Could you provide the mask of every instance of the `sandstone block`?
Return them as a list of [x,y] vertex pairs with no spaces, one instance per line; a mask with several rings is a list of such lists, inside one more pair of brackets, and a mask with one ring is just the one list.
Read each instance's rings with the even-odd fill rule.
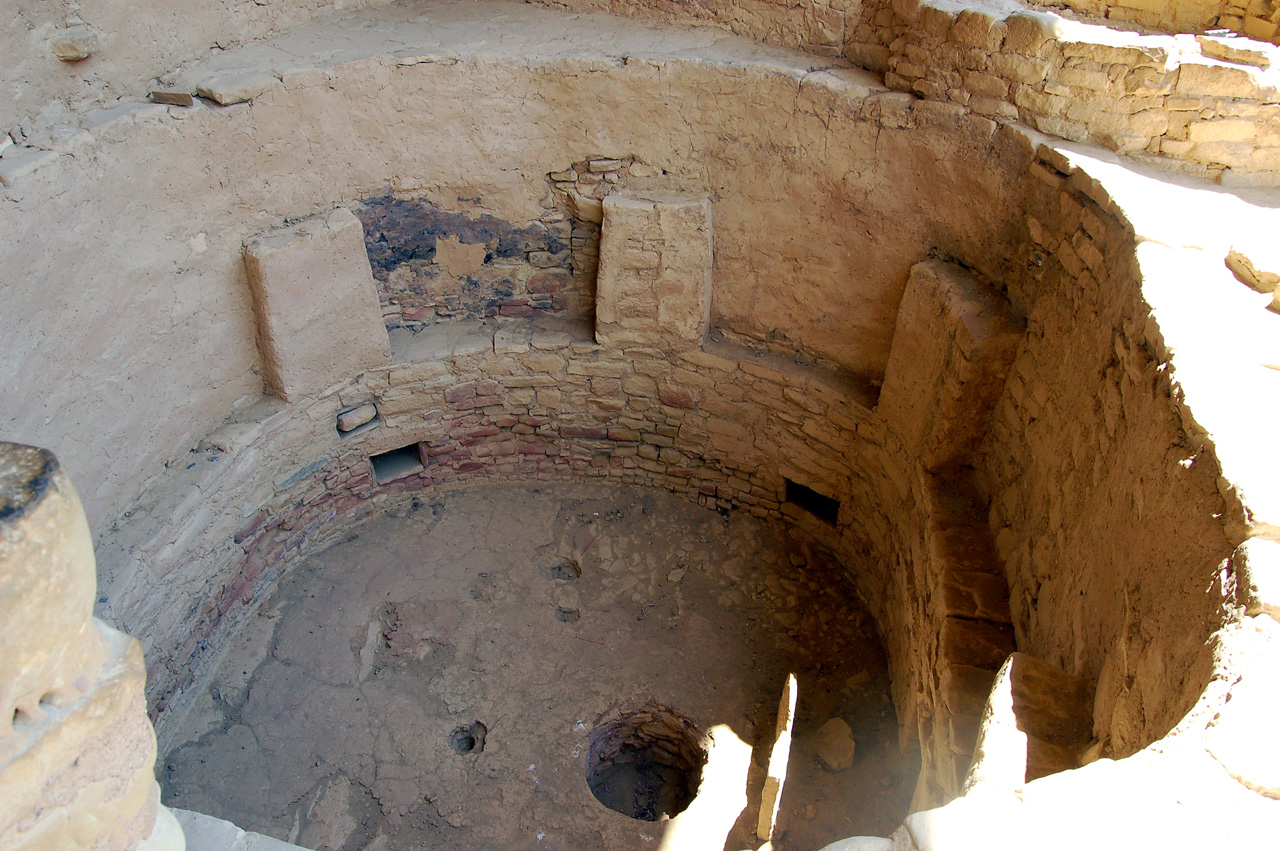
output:
[[973,94],[986,97],[1002,99],[1008,97],[1009,87],[1008,82],[998,77],[977,72],[970,72],[964,76],[964,84],[966,89]]
[[1252,139],[1256,133],[1256,128],[1254,122],[1242,119],[1219,119],[1217,120],[1194,122],[1187,127],[1187,137],[1190,141],[1199,142],[1222,142],[1245,141]]
[[1040,116],[1054,117],[1061,116],[1067,107],[1069,101],[1065,98],[1037,91],[1029,86],[1019,86],[1012,101],[1018,106],[1030,110]]
[[992,57],[992,67],[997,74],[1016,82],[1027,84],[1034,84],[1043,81],[1048,74],[1051,66],[1047,62],[1017,55],[999,54]]
[[1167,62],[1169,53],[1167,47],[1161,45],[1132,43],[1128,44],[1108,44],[1091,41],[1063,42],[1062,51],[1065,57],[1077,57],[1089,60],[1100,65],[1122,65],[1130,68],[1147,67],[1163,68]]
[[1255,97],[1258,92],[1258,85],[1252,76],[1243,69],[1223,65],[1184,62],[1179,69],[1176,91],[1183,95],[1233,98],[1238,97]]
[[173,90],[152,90],[149,94],[151,99],[154,103],[185,107],[189,107],[194,105],[194,96],[189,92]]
[[851,728],[842,718],[832,718],[822,725],[816,733],[815,749],[819,760],[832,771],[841,771],[852,766],[854,762],[856,745]]
[[991,670],[997,670],[1015,649],[1012,629],[1007,625],[950,617],[946,617],[941,634],[941,658],[948,663]]
[[1188,157],[1196,161],[1213,165],[1220,165],[1234,168],[1241,167],[1247,167],[1251,161],[1255,152],[1255,146],[1249,142],[1200,142],[1193,148]]
[[[1252,41],[1234,38],[1230,39],[1203,35],[1197,35],[1196,39],[1203,54],[1207,56],[1236,64],[1250,65],[1262,68],[1271,67],[1275,47],[1263,41]],[[1271,30],[1274,35],[1275,24],[1271,24]]]
[[1006,48],[1017,53],[1035,56],[1046,41],[1056,36],[1057,19],[1046,13],[1031,11],[1019,11],[1006,18],[1005,23],[1007,28],[1004,44]]
[[1234,246],[1229,250],[1225,262],[1238,280],[1260,293],[1275,292],[1280,285],[1280,251],[1270,256],[1260,256],[1255,249],[1249,249],[1249,255]]
[[983,436],[992,406],[1001,389],[1024,326],[1001,293],[959,267],[936,260],[914,266],[902,299],[878,408],[886,423],[900,435],[905,447],[930,469],[969,458]]
[[206,79],[197,86],[196,93],[200,96],[212,100],[221,105],[231,105],[252,100],[264,93],[278,82],[277,78],[264,72],[243,72],[215,75]]
[[712,253],[710,201],[706,198],[672,195],[635,196],[614,194],[604,200],[604,222],[597,284],[596,339],[600,345],[617,346],[647,345],[669,350],[697,348],[706,336],[710,318]]
[[388,338],[364,244],[364,233],[359,221],[348,209],[341,209],[253,239],[245,244],[245,265],[253,294],[264,380],[269,392],[286,401],[294,401],[387,362],[390,357]]
[[1268,18],[1251,15],[1246,15],[1242,22],[1241,27],[1242,33],[1252,39],[1263,41],[1273,40],[1276,36],[1277,24]]
[[81,25],[63,30],[54,37],[50,45],[52,51],[57,59],[66,62],[74,62],[88,58],[96,53],[100,48],[98,35],[91,27]]
[[344,433],[352,431],[372,421],[377,415],[377,407],[372,403],[367,403],[356,408],[340,413],[337,418],[337,430]]

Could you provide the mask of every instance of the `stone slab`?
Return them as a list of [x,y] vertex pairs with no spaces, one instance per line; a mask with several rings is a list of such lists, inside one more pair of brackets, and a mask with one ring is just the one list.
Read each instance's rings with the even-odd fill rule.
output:
[[377,293],[365,250],[361,224],[349,210],[343,208],[252,239],[245,246],[245,264],[254,298],[264,379],[268,391],[287,402],[317,392],[390,360],[388,336],[382,322]]
[[699,347],[709,331],[711,302],[712,234],[710,201],[704,197],[658,194],[643,196],[614,194],[603,201],[603,224],[597,285],[596,338],[601,345],[622,347],[642,345],[681,350]]

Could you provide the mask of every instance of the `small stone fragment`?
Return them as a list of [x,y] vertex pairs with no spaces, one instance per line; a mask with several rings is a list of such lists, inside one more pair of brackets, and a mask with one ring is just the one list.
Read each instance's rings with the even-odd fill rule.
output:
[[208,78],[197,86],[197,94],[225,106],[249,101],[267,91],[277,82],[277,77],[263,72],[247,72],[218,75]]
[[1197,35],[1196,39],[1203,55],[1230,63],[1253,66],[1265,69],[1271,67],[1274,46],[1263,42],[1242,38],[1224,38],[1206,35]]
[[601,224],[603,220],[603,201],[586,197],[574,192],[569,192],[570,209],[576,219]]
[[186,107],[194,106],[194,96],[189,92],[170,90],[154,90],[150,92],[151,99],[154,103]]
[[99,40],[95,31],[87,26],[76,26],[63,31],[54,38],[51,44],[52,51],[59,60],[66,62],[73,62],[85,59],[95,54],[100,49]]
[[624,167],[626,164],[623,160],[615,159],[594,159],[589,161],[588,166],[589,170],[593,173],[603,173],[616,171]]
[[1260,293],[1268,293],[1275,292],[1280,284],[1280,273],[1269,268],[1261,268],[1264,264],[1260,262],[1256,256],[1252,257],[1248,256],[1233,246],[1225,259],[1225,263],[1238,280]]
[[346,433],[370,422],[377,416],[377,409],[373,403],[367,403],[354,409],[339,413],[337,420],[337,427],[340,432]]
[[816,748],[818,757],[831,771],[841,771],[853,765],[856,745],[850,726],[841,718],[832,718],[821,727],[817,734]]

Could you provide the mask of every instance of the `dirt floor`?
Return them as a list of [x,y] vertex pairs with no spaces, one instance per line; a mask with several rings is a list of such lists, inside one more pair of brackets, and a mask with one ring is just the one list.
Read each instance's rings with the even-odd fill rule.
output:
[[[808,851],[847,835],[888,835],[907,813],[919,758],[899,755],[884,656],[870,618],[839,571],[783,531],[738,513],[719,514],[659,493],[602,484],[478,488],[405,503],[364,525],[357,535],[297,565],[229,648],[209,690],[187,717],[178,745],[160,763],[164,803],[229,819],[240,826],[318,849],[587,849],[760,848],[754,829],[781,688],[789,672],[800,682],[796,733],[773,849]],[[620,714],[657,705],[694,722],[711,752],[694,805],[673,821],[642,822],[611,811],[592,796],[585,776],[593,729]],[[848,723],[857,745],[853,767],[833,772],[819,759],[817,729],[836,716]]]

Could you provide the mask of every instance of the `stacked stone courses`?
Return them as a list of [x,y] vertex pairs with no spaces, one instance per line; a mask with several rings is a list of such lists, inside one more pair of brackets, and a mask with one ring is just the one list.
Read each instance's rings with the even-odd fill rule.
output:
[[[1271,68],[1279,55],[1271,43],[1198,35],[1214,23],[1214,13],[1188,6],[1164,7],[1150,18],[1125,12],[1125,4],[1080,9],[1093,17],[1080,20],[1010,2],[964,8],[963,4],[909,0],[871,0],[857,9],[836,3],[806,10],[806,15],[792,22],[787,12],[768,4],[709,3],[690,11],[685,6],[659,2],[627,4],[626,13],[672,16],[710,22],[761,40],[847,58],[854,64],[884,73],[887,86],[932,100],[949,102],[996,121],[1017,121],[1054,137],[1094,143],[1170,170],[1238,185],[1273,185],[1280,181],[1280,70]],[[1108,15],[1117,22],[1132,21],[1157,28],[1157,34],[1128,33],[1101,19]],[[1231,26],[1230,8],[1224,10],[1224,26]],[[830,21],[827,26],[814,26],[815,16]],[[590,1],[565,5],[594,8]],[[1273,40],[1273,35],[1245,34]]]
[[1218,43],[1201,52],[1201,42],[1182,36],[1143,36],[1083,25],[1043,13],[1018,11],[1001,20],[983,11],[967,10],[954,14],[914,0],[897,0],[891,7],[894,24],[875,33],[881,44],[865,44],[854,49],[872,61],[882,55],[887,85],[931,99],[954,101],[981,115],[1022,122],[1052,136],[1095,143],[1149,162],[1174,161],[1178,172],[1225,181],[1270,182],[1280,169],[1280,97],[1276,73],[1245,62],[1270,64],[1272,50],[1261,51],[1263,57],[1226,62],[1207,55]]

